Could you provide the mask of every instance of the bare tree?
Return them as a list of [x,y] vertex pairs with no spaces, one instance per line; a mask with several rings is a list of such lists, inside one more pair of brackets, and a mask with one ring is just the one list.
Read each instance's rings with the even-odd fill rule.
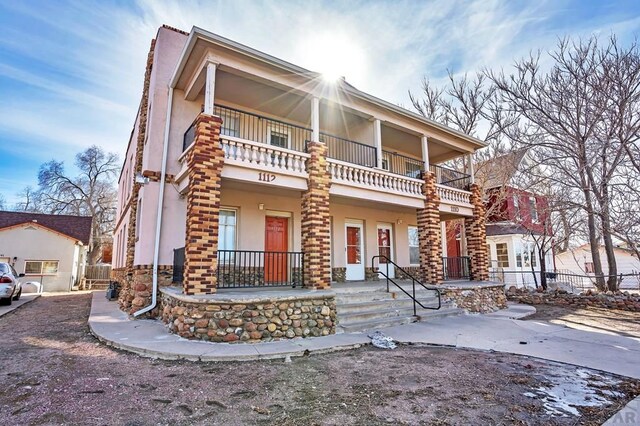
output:
[[521,143],[526,145],[532,140],[538,140],[534,148],[542,170],[560,186],[567,186],[575,189],[573,195],[581,195],[573,203],[584,210],[586,216],[588,235],[598,287],[605,290],[604,274],[599,252],[599,235],[603,235],[611,276],[608,282],[608,289],[616,289],[616,264],[611,237],[610,190],[625,156],[624,146],[610,138],[611,127],[616,127],[610,124],[611,106],[610,96],[615,81],[610,77],[611,69],[621,65],[618,55],[619,50],[615,38],[611,38],[608,44],[600,47],[596,38],[574,42],[567,39],[560,40],[556,50],[549,54],[553,62],[550,70],[544,73],[540,65],[540,53],[515,63],[515,73],[507,76],[503,73],[486,72],[501,94],[502,100],[528,121],[528,125],[518,129],[520,135],[511,135]]
[[39,211],[54,214],[63,214],[84,215],[93,217],[91,244],[89,248],[89,263],[95,263],[99,258],[103,237],[111,234],[114,228],[116,193],[114,181],[119,168],[117,155],[113,153],[105,153],[100,147],[93,146],[77,154],[75,164],[80,173],[76,176],[71,176],[66,173],[63,162],[53,160],[41,165],[38,177],[38,188],[36,193],[27,188],[23,193],[25,197],[20,203],[27,210],[34,206],[33,200],[37,200],[37,207]]

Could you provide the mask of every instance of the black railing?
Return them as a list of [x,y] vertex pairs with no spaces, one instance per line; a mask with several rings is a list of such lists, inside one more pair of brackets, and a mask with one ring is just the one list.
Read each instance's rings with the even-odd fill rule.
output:
[[284,286],[299,287],[303,286],[303,273],[304,261],[302,252],[280,252],[233,250],[218,250],[217,286],[221,288],[265,287]]
[[[377,255],[372,257],[371,264],[374,271],[376,270],[386,278],[387,292],[389,292],[389,283],[393,284],[409,297],[413,302],[414,317],[417,315],[417,305],[424,309],[437,310],[441,308],[441,293],[439,289],[433,286],[429,286],[425,285],[415,278],[410,273],[399,266],[386,256],[382,255]],[[434,291],[438,302],[437,307],[427,306],[423,305],[416,297],[416,284],[427,290]],[[403,273],[403,275],[411,279],[411,293],[393,280],[389,275],[389,270],[390,266]],[[384,267],[375,266],[375,259],[384,259]]]
[[185,132],[183,136],[183,152],[194,142],[195,138],[195,120]]
[[460,257],[443,257],[443,268],[444,280],[451,280],[470,279],[470,258],[467,256]]
[[185,248],[183,247],[174,249],[173,260],[173,277],[172,281],[175,283],[182,283],[183,281],[185,261]]
[[[299,287],[303,286],[303,271],[304,261],[302,252],[277,252],[233,250],[218,250],[218,267],[216,271],[217,283],[218,288],[270,287],[283,286]],[[173,283],[182,283],[184,278],[185,247],[174,249],[173,266]]]
[[330,158],[355,164],[367,167],[375,167],[377,164],[377,151],[376,147],[320,132],[320,141],[326,143],[328,148],[327,156]]
[[420,178],[424,165],[423,161],[397,153],[383,150],[382,161],[383,159],[383,169],[385,169],[392,173],[413,178]]
[[469,174],[463,173],[455,170],[440,166],[436,165],[430,165],[430,171],[436,175],[436,182],[439,184],[455,188],[464,190],[468,190],[471,182]]

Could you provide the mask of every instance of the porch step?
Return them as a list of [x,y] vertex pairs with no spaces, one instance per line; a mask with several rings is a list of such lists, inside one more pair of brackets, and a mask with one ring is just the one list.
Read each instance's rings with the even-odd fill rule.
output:
[[425,310],[421,309],[417,316],[409,315],[395,316],[369,319],[360,321],[348,322],[339,322],[338,328],[342,332],[362,332],[389,327],[407,324],[419,321],[426,321],[465,314],[466,310],[450,307],[444,307],[439,310]]

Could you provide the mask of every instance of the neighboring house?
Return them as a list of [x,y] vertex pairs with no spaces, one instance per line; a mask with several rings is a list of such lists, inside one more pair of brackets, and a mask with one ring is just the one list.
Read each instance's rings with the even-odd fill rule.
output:
[[[562,272],[566,272],[577,275],[595,276],[590,244],[585,244],[556,255],[555,260],[558,271]],[[614,247],[618,275],[636,274],[640,274],[640,260],[636,257],[632,251],[622,247]],[[627,288],[631,287],[638,288],[639,284],[639,276],[623,278],[622,287]],[[605,249],[602,244],[599,248],[600,256],[604,273],[608,274],[608,264]]]
[[[151,304],[153,265],[157,266],[159,284],[182,283],[185,295],[211,294],[222,288],[274,286],[278,285],[328,289],[331,282],[376,280],[379,274],[371,268],[373,255],[383,255],[429,284],[443,281],[442,222],[459,218],[466,221],[469,251],[473,253],[469,270],[472,280],[486,280],[487,264],[482,201],[472,173],[463,173],[442,167],[441,162],[466,157],[467,172],[472,171],[471,155],[485,143],[354,88],[343,79],[331,83],[318,74],[196,27],[187,33],[164,26],[160,28],[149,53],[143,95],[119,180],[117,215],[113,255],[114,277],[124,285],[121,306],[131,313]],[[399,277],[404,273],[391,265],[389,275]]]
[[[486,232],[487,238],[487,249],[489,253],[491,276],[508,284],[535,284],[532,271],[538,272],[542,268],[534,239],[546,239],[547,243],[553,237],[548,216],[548,202],[546,198],[521,188],[524,179],[520,175],[523,162],[526,163],[526,150],[518,150],[479,164],[475,179],[483,186],[485,193],[487,216]],[[553,253],[551,249],[545,256],[546,271],[552,271],[555,267]]]
[[18,273],[25,273],[24,281],[36,281],[42,284],[42,289],[47,292],[68,291],[78,285],[83,276],[91,233],[92,218],[83,216],[55,215],[19,212],[0,211],[0,261],[11,263]]

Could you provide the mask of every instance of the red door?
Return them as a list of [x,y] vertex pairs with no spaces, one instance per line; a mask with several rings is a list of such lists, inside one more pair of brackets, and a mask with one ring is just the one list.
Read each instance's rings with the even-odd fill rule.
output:
[[272,284],[285,283],[288,279],[288,259],[287,255],[288,247],[288,218],[284,217],[273,217],[267,216],[265,224],[265,262],[264,266],[265,274],[265,282]]

